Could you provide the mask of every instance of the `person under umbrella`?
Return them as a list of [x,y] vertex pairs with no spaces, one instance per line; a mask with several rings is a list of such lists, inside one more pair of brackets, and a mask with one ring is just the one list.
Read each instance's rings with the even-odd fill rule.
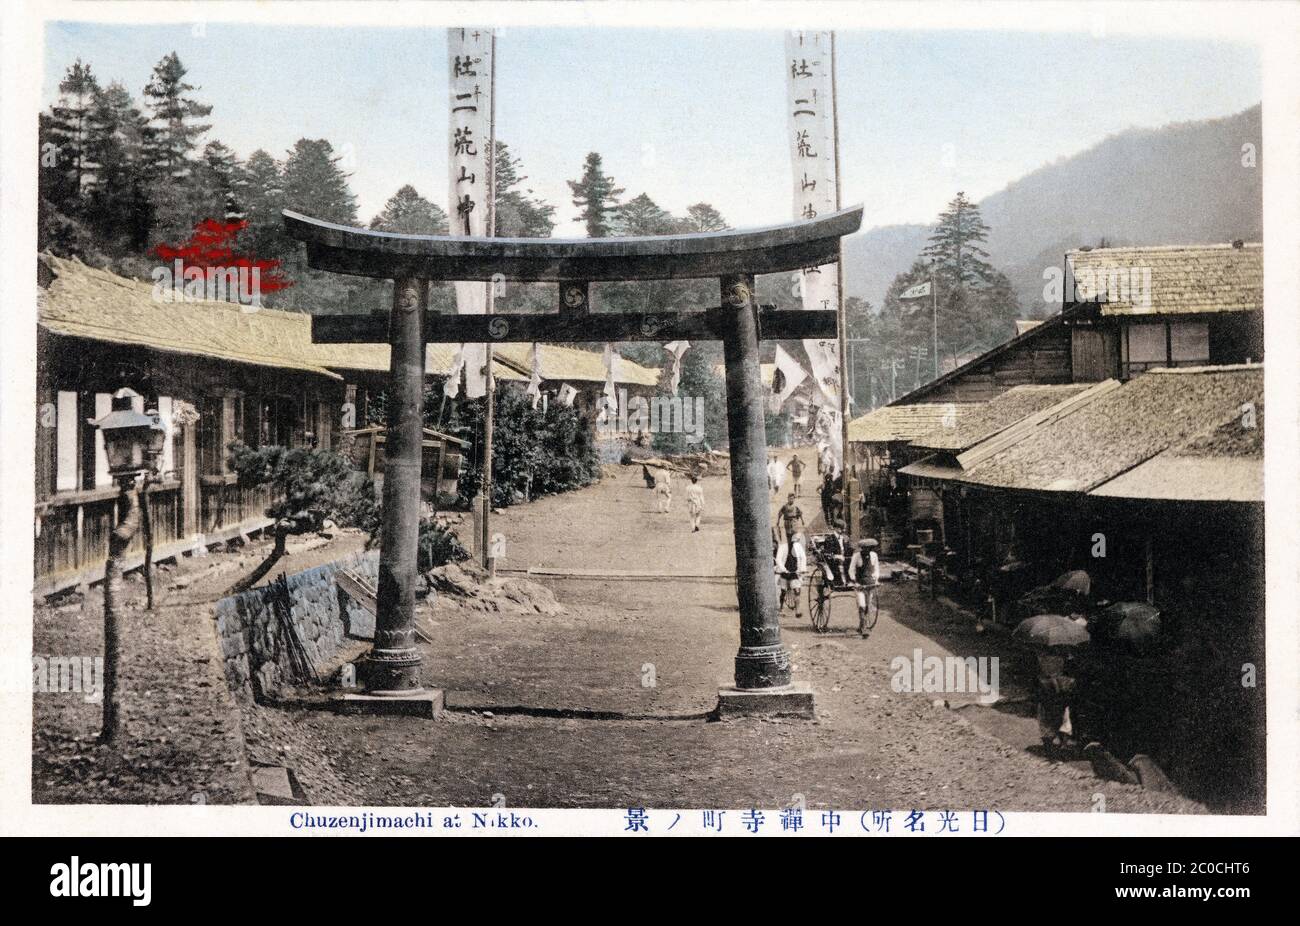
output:
[[1040,737],[1045,755],[1051,759],[1059,748],[1065,747],[1074,732],[1070,709],[1074,701],[1076,686],[1075,679],[1066,673],[1066,652],[1089,641],[1090,637],[1082,621],[1055,614],[1039,614],[1022,621],[1013,632],[1013,638],[1028,642],[1039,650],[1038,704],[1037,717]]

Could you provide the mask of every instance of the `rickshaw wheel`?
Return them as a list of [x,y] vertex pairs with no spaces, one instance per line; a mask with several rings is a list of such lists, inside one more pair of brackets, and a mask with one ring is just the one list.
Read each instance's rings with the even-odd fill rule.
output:
[[810,618],[815,631],[824,633],[828,630],[831,608],[831,593],[826,584],[824,573],[818,568],[810,578],[808,586],[808,601]]

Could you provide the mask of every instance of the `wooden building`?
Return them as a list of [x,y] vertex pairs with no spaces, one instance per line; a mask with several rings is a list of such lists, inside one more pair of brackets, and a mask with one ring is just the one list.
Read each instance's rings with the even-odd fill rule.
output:
[[[316,344],[311,339],[311,316],[213,301],[174,300],[172,293],[70,260],[44,255],[38,260],[38,342],[34,593],[44,595],[102,579],[109,534],[115,524],[117,489],[109,475],[101,439],[89,422],[107,412],[113,391],[128,385],[141,395],[140,406],[157,406],[168,432],[162,461],[163,479],[150,489],[155,561],[259,531],[268,524],[269,489],[241,489],[226,462],[230,442],[346,450],[340,432],[367,433],[370,401],[387,387],[389,347],[382,344]],[[568,382],[574,386],[579,407],[594,419],[605,378],[601,355],[568,347],[542,345],[543,388],[555,394]],[[525,389],[531,374],[531,345],[498,346],[493,372],[499,384]],[[659,372],[622,360],[616,380],[635,395],[652,393]],[[440,439],[442,489],[453,488],[465,448],[456,438]],[[429,344],[426,375],[439,388],[454,365],[454,346]],[[144,557],[140,534],[126,558],[126,569],[136,568]]]
[[1072,382],[1085,382],[1111,378],[1125,380],[1148,369],[1247,363],[1263,360],[1263,249],[1261,244],[1236,242],[1228,245],[1212,245],[1086,249],[1068,252],[1065,259],[1065,290],[1068,295],[1061,313],[1070,332]]
[[[266,489],[241,489],[226,464],[226,444],[237,439],[251,445],[329,446],[344,397],[342,377],[321,365],[310,341],[308,316],[267,310],[249,311],[232,303],[157,299],[151,286],[71,261],[44,255],[39,261],[35,543],[34,592],[44,595],[101,578],[119,493],[109,475],[101,438],[88,422],[109,410],[112,393],[126,385],[142,395],[141,405],[157,406],[168,433],[162,460],[163,479],[150,490],[156,560],[262,529],[269,500]],[[127,557],[127,569],[143,559],[140,539]]]
[[[1248,363],[1263,360],[1262,245],[1237,243],[1220,245],[1080,249],[1064,255],[1062,311],[1034,325],[1018,325],[1016,337],[849,424],[850,458],[858,470],[868,502],[873,493],[917,487],[921,519],[936,519],[934,492],[924,481],[899,475],[899,470],[946,448],[914,443],[920,432],[895,433],[894,421],[943,417],[946,409],[970,409],[970,403],[988,403],[1019,387],[1089,384],[1112,380],[1122,382],[1151,369]],[[1024,395],[991,411],[995,418],[1025,404]]]

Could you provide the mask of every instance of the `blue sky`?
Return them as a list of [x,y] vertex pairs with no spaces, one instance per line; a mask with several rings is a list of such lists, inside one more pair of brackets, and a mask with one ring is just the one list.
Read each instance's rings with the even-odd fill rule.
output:
[[[836,33],[844,204],[865,203],[865,226],[931,221],[957,189],[979,199],[1047,162],[1075,153],[1125,128],[1223,116],[1260,102],[1261,80],[1259,52],[1247,44],[1074,33],[843,31]],[[786,142],[783,33],[776,31],[509,28],[498,39],[497,132],[523,161],[531,185],[558,208],[559,234],[581,234],[564,180],[577,178],[586,152],[596,150],[628,197],[644,192],[675,213],[700,200],[711,202],[737,227],[789,220],[790,170]],[[120,79],[138,99],[156,61],[177,50],[200,99],[213,105],[211,133],[245,157],[260,146],[279,158],[300,137],[325,137],[346,156],[363,223],[405,182],[444,206],[446,179],[445,30],[420,28],[249,27],[216,24],[151,26],[51,23],[47,26],[44,101],[52,101],[66,66],[80,56],[103,82]]]

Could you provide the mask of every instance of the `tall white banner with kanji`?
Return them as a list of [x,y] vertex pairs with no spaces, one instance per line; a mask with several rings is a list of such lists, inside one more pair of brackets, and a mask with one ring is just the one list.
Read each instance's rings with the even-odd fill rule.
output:
[[[831,32],[797,31],[787,33],[785,62],[788,93],[787,108],[793,184],[793,214],[796,219],[810,220],[833,213],[837,207],[836,181],[838,168],[835,155],[831,61]],[[836,450],[836,467],[839,463],[841,438],[839,349],[837,339],[804,339],[804,344],[814,377],[825,403],[820,417],[828,432],[824,437]],[[799,282],[805,310],[837,310],[839,303],[836,265],[830,264],[802,269]]]
[[[493,30],[474,28],[450,28],[447,34],[449,90],[449,193],[447,210],[451,235],[488,236],[488,222],[491,200],[491,143]],[[466,395],[471,398],[483,397],[487,390],[486,344],[463,344],[460,348],[466,380]],[[455,282],[457,312],[461,314],[483,314],[487,312],[488,285],[481,282]]]

